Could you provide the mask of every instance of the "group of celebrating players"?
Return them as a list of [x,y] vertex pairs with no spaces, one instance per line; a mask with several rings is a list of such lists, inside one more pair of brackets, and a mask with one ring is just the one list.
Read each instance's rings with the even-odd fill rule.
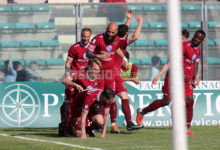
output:
[[[141,15],[137,15],[138,25],[131,38],[128,38],[128,32],[131,20],[133,16],[133,12],[129,10],[125,13],[127,18],[126,23],[118,26],[116,23],[112,22],[107,27],[106,32],[95,36],[90,43],[91,29],[87,28],[83,28],[81,32],[81,41],[70,47],[65,67],[65,77],[62,82],[66,85],[65,92],[65,99],[60,109],[61,115],[61,121],[58,134],[61,136],[67,135],[80,136],[81,138],[94,137],[94,130],[102,130],[101,138],[105,137],[107,127],[110,113],[111,127],[111,132],[114,133],[121,133],[120,132],[116,124],[117,110],[117,105],[115,99],[115,94],[120,97],[123,111],[127,125],[127,131],[141,129],[142,120],[144,115],[147,113],[169,104],[170,102],[169,81],[169,70],[167,73],[163,89],[164,99],[155,101],[147,107],[143,109],[137,108],[137,126],[132,121],[128,94],[123,80],[120,74],[122,64],[129,70],[130,66],[127,59],[124,54],[128,45],[137,40],[140,34],[143,20]],[[191,123],[193,111],[193,102],[192,93],[193,89],[199,82],[199,75],[201,66],[199,62],[199,57],[201,50],[198,45],[205,39],[205,32],[199,29],[195,34],[191,41],[187,41],[183,42],[184,73],[187,117],[187,127],[189,128]],[[153,84],[156,84],[157,80],[162,74],[168,70],[169,66],[169,61],[168,61],[153,81]],[[196,62],[197,64],[197,73],[194,79],[194,68]]]

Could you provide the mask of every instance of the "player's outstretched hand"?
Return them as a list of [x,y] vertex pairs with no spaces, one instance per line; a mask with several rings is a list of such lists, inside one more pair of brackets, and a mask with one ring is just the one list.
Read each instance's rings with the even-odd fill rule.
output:
[[133,11],[132,10],[128,10],[127,12],[126,10],[126,15],[127,19],[132,19],[133,15]]
[[102,133],[101,138],[105,138],[105,134],[103,134]]
[[77,84],[76,87],[76,88],[78,91],[79,92],[83,91],[83,87],[81,85]]
[[137,18],[138,22],[141,22],[142,24],[143,20],[143,16],[142,15],[138,15]]
[[155,77],[152,82],[152,84],[156,85],[158,80],[159,79]]

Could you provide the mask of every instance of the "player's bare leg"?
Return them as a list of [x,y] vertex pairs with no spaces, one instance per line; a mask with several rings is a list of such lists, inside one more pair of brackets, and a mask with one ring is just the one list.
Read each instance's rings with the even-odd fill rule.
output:
[[139,126],[143,123],[142,122],[144,115],[148,113],[158,109],[159,108],[169,105],[171,101],[170,98],[169,98],[165,96],[164,99],[159,99],[154,101],[148,106],[142,109],[140,108],[137,109],[137,112],[136,121]]
[[128,131],[135,130],[143,128],[144,127],[141,127],[137,125],[136,125],[132,122],[131,113],[129,102],[129,97],[127,93],[128,92],[123,92],[117,95],[121,98],[122,106],[122,110],[125,116],[126,121],[127,125],[127,129]]
[[185,97],[186,101],[186,114],[187,128],[187,134],[190,135],[195,135],[195,133],[190,130],[192,118],[193,118],[193,109],[194,101],[192,96],[187,96]]

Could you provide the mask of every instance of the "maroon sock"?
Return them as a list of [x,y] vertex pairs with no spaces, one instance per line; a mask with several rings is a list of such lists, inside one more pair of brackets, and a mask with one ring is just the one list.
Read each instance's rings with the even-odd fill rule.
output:
[[115,102],[111,104],[110,109],[110,113],[111,123],[116,123],[117,115],[117,106],[116,102]]
[[122,110],[125,116],[126,122],[128,123],[132,121],[131,116],[131,112],[129,104],[129,99],[123,99],[122,102]]
[[191,126],[191,122],[193,117],[193,110],[194,100],[193,100],[189,102],[186,102],[186,114],[187,128],[188,130]]
[[145,114],[149,112],[153,111],[161,107],[165,106],[165,104],[164,106],[162,102],[163,100],[164,99],[159,99],[154,101],[151,103],[151,104],[143,109],[142,112]]

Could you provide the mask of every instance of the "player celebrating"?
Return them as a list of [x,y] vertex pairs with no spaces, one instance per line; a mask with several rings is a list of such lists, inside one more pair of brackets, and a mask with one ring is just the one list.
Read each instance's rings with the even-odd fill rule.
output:
[[[110,104],[114,102],[115,100],[115,96],[114,91],[108,88],[107,87],[104,91],[96,89],[90,90],[86,90],[82,92],[78,95],[75,98],[72,109],[71,121],[70,123],[73,130],[73,133],[77,136],[81,135],[81,138],[87,138],[86,131],[86,126],[90,132],[90,136],[94,136],[91,132],[92,129],[96,129],[100,127],[104,126],[103,129],[101,137],[104,138],[105,136],[108,123],[108,119],[110,107]],[[104,106],[104,118],[103,116],[100,108],[100,104]],[[88,120],[89,118],[89,121],[92,121],[92,123],[89,127]]]
[[89,62],[88,68],[81,70],[77,72],[71,76],[66,76],[68,77],[64,78],[62,82],[67,86],[65,90],[65,99],[63,105],[62,104],[60,111],[61,111],[61,115],[62,129],[60,126],[59,131],[59,135],[62,136],[64,135],[65,128],[67,128],[68,123],[71,116],[71,106],[74,100],[74,97],[82,91],[82,90],[87,89],[99,89],[104,90],[104,81],[99,77],[101,68],[101,62],[97,59],[90,59]]
[[66,76],[70,75],[70,69],[73,70],[80,70],[85,69],[85,68],[88,64],[88,58],[86,57],[86,53],[89,43],[91,35],[91,29],[89,28],[83,28],[81,32],[81,41],[76,43],[72,46],[71,46],[69,50],[68,55],[65,66],[66,72]]
[[[184,42],[183,45],[183,55],[184,75],[184,85],[185,89],[186,109],[187,129],[187,134],[190,135],[195,135],[195,133],[194,133],[189,130],[193,116],[193,106],[194,102],[193,97],[193,87],[194,87],[199,84],[200,80],[199,81],[199,77],[201,70],[201,66],[199,57],[201,53],[201,50],[199,46],[200,43],[203,42],[206,35],[204,31],[202,30],[197,30],[194,35],[191,41]],[[136,120],[139,126],[142,124],[142,120],[144,115],[161,107],[163,107],[170,104],[170,94],[169,90],[170,90],[169,72],[167,72],[166,76],[162,90],[164,94],[164,98],[156,100],[148,106],[143,109],[137,109],[137,115]],[[162,74],[164,72],[169,68],[169,64],[168,63],[163,66],[163,67],[161,71],[155,78],[153,81],[153,84],[157,84],[156,83],[158,79]],[[194,77],[195,63],[197,68],[196,67],[197,71],[195,78]]]
[[[142,128],[133,124],[131,117],[131,113],[129,103],[129,99],[125,85],[123,80],[120,74],[120,70],[122,65],[122,58],[117,55],[116,54],[114,58],[115,80],[116,90],[116,94],[121,98],[122,106],[122,110],[125,116],[126,121],[127,125],[127,130],[129,131],[135,129],[139,129]],[[120,38],[121,39],[120,44],[120,48],[124,54],[125,54],[127,46],[137,40],[140,34],[141,29],[143,21],[143,17],[140,15],[139,14],[137,18],[138,22],[138,25],[132,37],[130,38],[128,38],[128,32],[131,18],[132,18],[133,13],[132,11],[129,13],[127,13],[127,19],[126,24],[120,25],[119,26],[118,31],[118,35]],[[116,114],[115,116],[111,116],[112,127],[111,130],[112,133],[119,133],[118,127],[116,126],[117,109],[110,110],[110,114],[112,111],[116,111],[114,114]]]

